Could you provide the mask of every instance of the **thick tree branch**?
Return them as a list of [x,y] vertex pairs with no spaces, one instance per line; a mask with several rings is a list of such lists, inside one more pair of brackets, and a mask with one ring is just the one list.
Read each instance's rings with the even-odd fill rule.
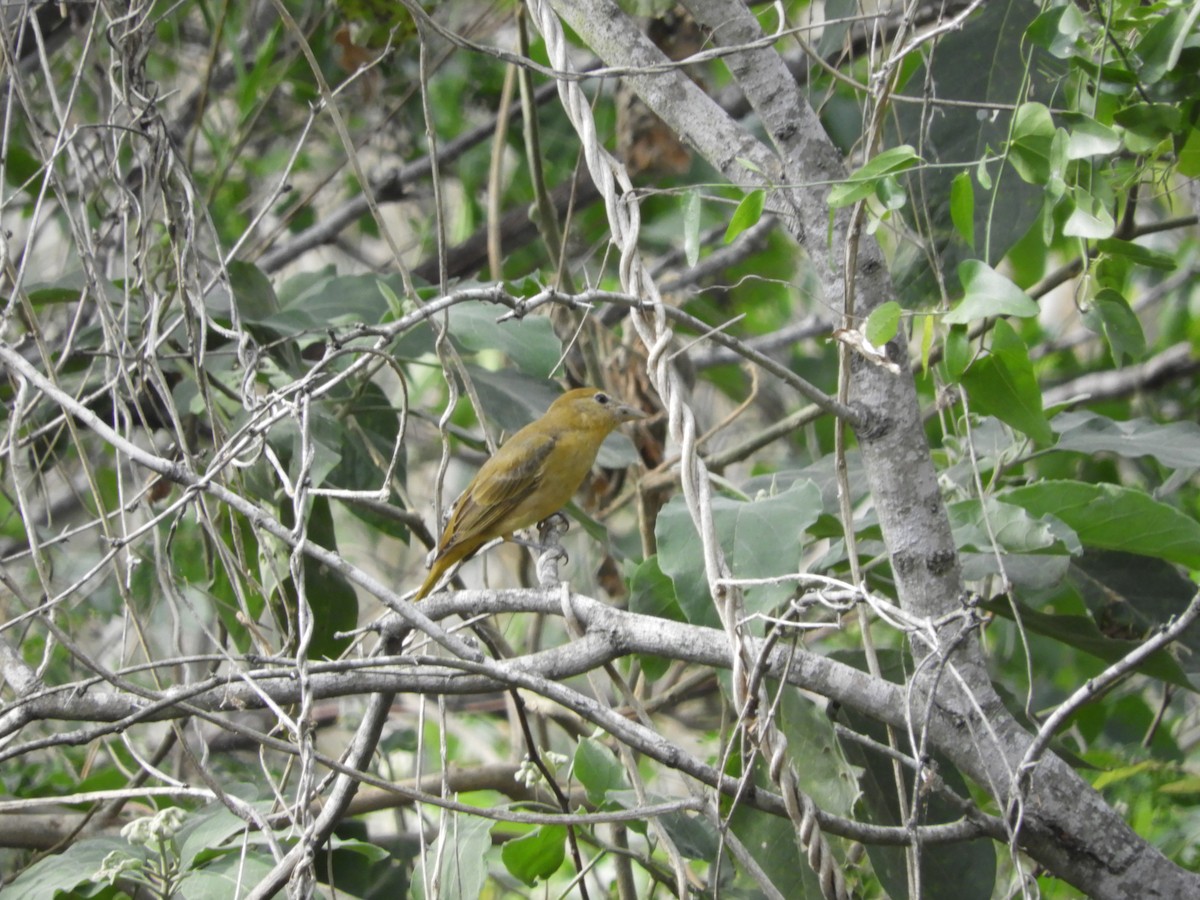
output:
[[1087,373],[1048,389],[1043,393],[1043,402],[1046,408],[1062,405],[1067,406],[1110,400],[1155,388],[1170,381],[1188,377],[1200,370],[1200,361],[1189,343],[1184,342],[1172,346],[1143,362],[1121,368]]
[[[745,792],[740,782],[682,751],[676,744],[605,705],[566,687],[562,681],[634,652],[686,659],[703,665],[729,669],[732,655],[722,632],[623,611],[582,595],[571,595],[576,620],[587,629],[583,637],[562,646],[511,660],[455,661],[440,657],[407,656],[313,664],[308,690],[315,699],[369,694],[382,698],[394,693],[450,693],[474,695],[516,686],[545,697],[594,722],[631,748],[735,797]],[[268,697],[279,706],[299,701],[300,689],[289,666],[222,674],[208,683],[163,692],[161,702],[149,704],[144,697],[126,693],[79,689],[73,684],[10,705],[3,714],[10,727],[19,706],[23,723],[51,718],[111,723],[60,735],[54,743],[79,744],[144,723],[207,712],[212,722],[215,714],[262,707]],[[823,695],[886,722],[903,723],[904,702],[899,687],[874,680],[868,674],[820,656],[775,647],[765,658],[763,672]],[[476,615],[483,611],[562,615],[561,590],[465,591],[436,595],[423,602],[431,619],[439,620],[452,615]],[[954,825],[921,826],[916,837],[925,843],[967,839],[985,834],[1000,839],[1004,830],[998,821],[977,815]],[[889,843],[905,842],[911,831],[854,823],[818,810],[821,828],[859,840]],[[783,800],[760,791],[752,804],[782,815]],[[30,744],[9,746],[0,760],[21,756],[33,748]],[[396,615],[385,629],[405,628],[404,620]]]

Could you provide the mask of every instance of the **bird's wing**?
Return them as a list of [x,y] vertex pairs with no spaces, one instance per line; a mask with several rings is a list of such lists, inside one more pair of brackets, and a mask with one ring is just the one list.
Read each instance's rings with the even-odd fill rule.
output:
[[469,537],[483,537],[487,540],[512,532],[513,527],[503,528],[504,523],[523,500],[538,487],[545,475],[546,462],[558,441],[554,435],[543,434],[525,435],[518,433],[484,464],[467,490],[457,501],[445,530],[443,543],[439,550],[439,556]]

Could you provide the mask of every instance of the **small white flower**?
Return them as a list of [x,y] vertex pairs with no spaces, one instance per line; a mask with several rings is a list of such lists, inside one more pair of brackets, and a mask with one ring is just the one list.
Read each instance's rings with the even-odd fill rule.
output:
[[140,871],[142,865],[141,861],[119,851],[112,851],[104,859],[101,866],[92,877],[93,881],[106,881],[112,883],[127,873]]
[[524,759],[520,765],[514,775],[514,780],[522,784],[527,788],[531,788],[541,780],[541,771],[528,759]]

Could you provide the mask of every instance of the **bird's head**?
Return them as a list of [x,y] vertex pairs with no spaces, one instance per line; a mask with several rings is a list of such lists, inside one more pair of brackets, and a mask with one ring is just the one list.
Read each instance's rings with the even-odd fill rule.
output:
[[631,405],[626,404],[604,391],[593,387],[584,387],[567,392],[554,401],[546,415],[560,416],[574,427],[608,433],[625,422],[645,418],[646,414]]

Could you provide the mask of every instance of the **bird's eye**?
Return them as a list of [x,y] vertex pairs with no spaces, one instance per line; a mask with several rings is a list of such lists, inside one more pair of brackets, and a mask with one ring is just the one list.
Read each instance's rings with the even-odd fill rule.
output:
[[610,397],[606,394],[602,392],[598,392],[595,396],[595,401],[602,405],[607,405],[610,401]]

